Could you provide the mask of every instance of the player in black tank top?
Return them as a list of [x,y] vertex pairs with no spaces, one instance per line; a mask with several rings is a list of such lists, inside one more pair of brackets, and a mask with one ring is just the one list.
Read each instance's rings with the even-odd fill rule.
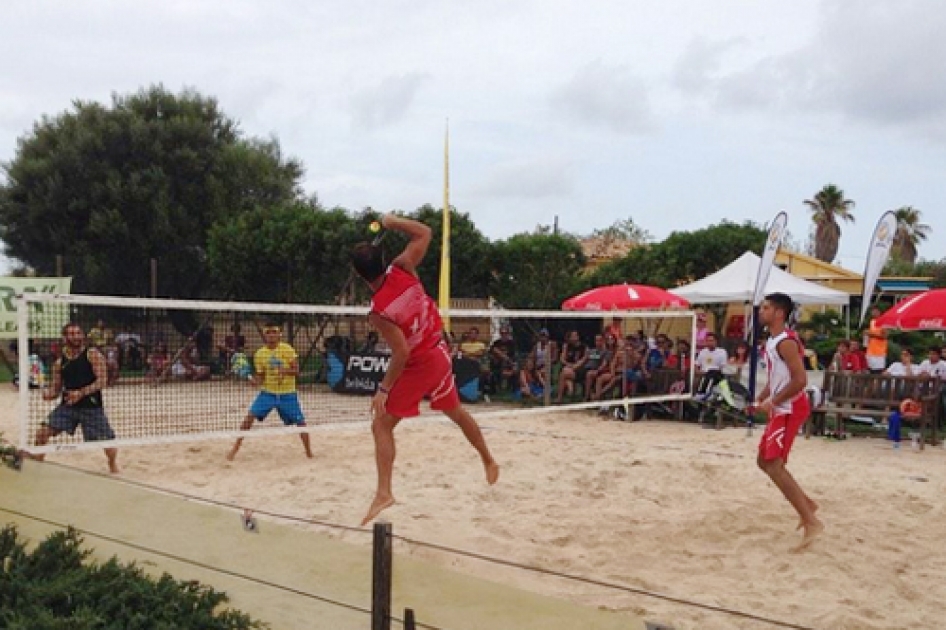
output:
[[[86,389],[97,381],[89,353],[94,351],[86,348],[81,351],[79,355],[70,359],[64,354],[60,360],[63,395],[63,402],[67,404],[66,393],[72,391],[77,391],[85,393]],[[74,408],[102,408],[102,396],[100,391],[93,391],[80,398],[70,406]]]
[[[54,363],[51,386],[43,392],[43,400],[54,400],[61,397],[61,402],[49,415],[46,421],[37,432],[35,443],[38,447],[45,445],[49,439],[63,432],[74,434],[76,428],[81,427],[85,441],[112,440],[115,436],[103,409],[102,390],[107,384],[107,367],[105,358],[98,349],[86,347],[84,330],[77,324],[70,323],[63,327],[63,345],[62,356]],[[111,473],[118,473],[117,448],[104,448]],[[45,455],[23,454],[41,461]]]

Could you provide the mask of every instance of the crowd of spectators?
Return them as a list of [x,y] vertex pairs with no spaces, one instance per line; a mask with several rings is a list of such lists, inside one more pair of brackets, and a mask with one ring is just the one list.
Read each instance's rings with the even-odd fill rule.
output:
[[[471,327],[452,344],[454,359],[477,361],[480,365],[480,387],[485,395],[507,394],[517,398],[543,399],[547,393],[554,402],[603,400],[609,397],[648,392],[654,372],[661,370],[688,370],[691,362],[691,346],[686,339],[673,340],[663,333],[649,338],[643,331],[622,335],[620,327],[612,325],[596,333],[589,339],[583,339],[578,330],[568,330],[558,339],[554,339],[546,327],[529,332],[520,330],[518,338],[514,338],[512,328],[506,323],[498,328],[498,336],[488,345],[477,327]],[[721,350],[722,362],[726,361],[725,351]]]

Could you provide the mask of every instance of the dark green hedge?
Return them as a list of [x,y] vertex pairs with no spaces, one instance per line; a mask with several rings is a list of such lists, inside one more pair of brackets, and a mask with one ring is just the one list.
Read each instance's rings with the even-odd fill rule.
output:
[[132,563],[122,565],[114,558],[102,564],[87,561],[92,551],[83,548],[83,540],[74,529],[53,533],[30,553],[14,527],[8,525],[0,531],[0,628],[11,630],[173,630],[231,630],[263,628],[267,626],[238,611],[222,609],[228,596],[196,581],[175,581],[168,573],[153,579]]

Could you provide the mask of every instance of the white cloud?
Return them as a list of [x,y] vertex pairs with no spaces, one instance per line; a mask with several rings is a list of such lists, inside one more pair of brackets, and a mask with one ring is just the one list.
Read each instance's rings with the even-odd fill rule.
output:
[[353,122],[359,127],[370,129],[389,126],[398,122],[405,116],[423,83],[429,80],[427,76],[417,73],[410,73],[405,75],[385,77],[378,85],[360,90],[351,99]]
[[732,41],[695,38],[677,61],[672,84],[688,95],[702,96],[720,111],[783,112],[799,117],[825,114],[841,116],[859,124],[879,124],[946,141],[946,76],[941,72],[942,59],[946,58],[946,12],[940,0],[907,0],[895,3],[879,0],[824,0],[817,28],[805,44],[791,51],[757,57],[750,50],[742,64]]
[[531,159],[504,163],[494,167],[485,174],[480,182],[472,187],[472,194],[476,197],[541,198],[569,196],[573,186],[571,166],[568,160],[559,158],[535,158]]
[[643,80],[634,75],[627,66],[607,66],[598,60],[581,68],[567,81],[553,91],[550,100],[553,110],[571,119],[590,126],[602,127],[621,134],[633,134],[645,132],[653,128],[653,119],[647,90]]

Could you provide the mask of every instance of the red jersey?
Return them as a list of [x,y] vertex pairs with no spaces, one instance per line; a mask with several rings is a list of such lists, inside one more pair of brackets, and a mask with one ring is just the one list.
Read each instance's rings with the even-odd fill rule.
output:
[[404,334],[412,357],[435,347],[442,341],[442,322],[436,304],[426,293],[419,279],[414,275],[392,264],[386,271],[382,285],[374,294],[371,303],[370,310],[397,325]]
[[846,358],[847,367],[845,369],[855,372],[864,372],[868,371],[868,366],[865,352],[862,350],[849,352]]

